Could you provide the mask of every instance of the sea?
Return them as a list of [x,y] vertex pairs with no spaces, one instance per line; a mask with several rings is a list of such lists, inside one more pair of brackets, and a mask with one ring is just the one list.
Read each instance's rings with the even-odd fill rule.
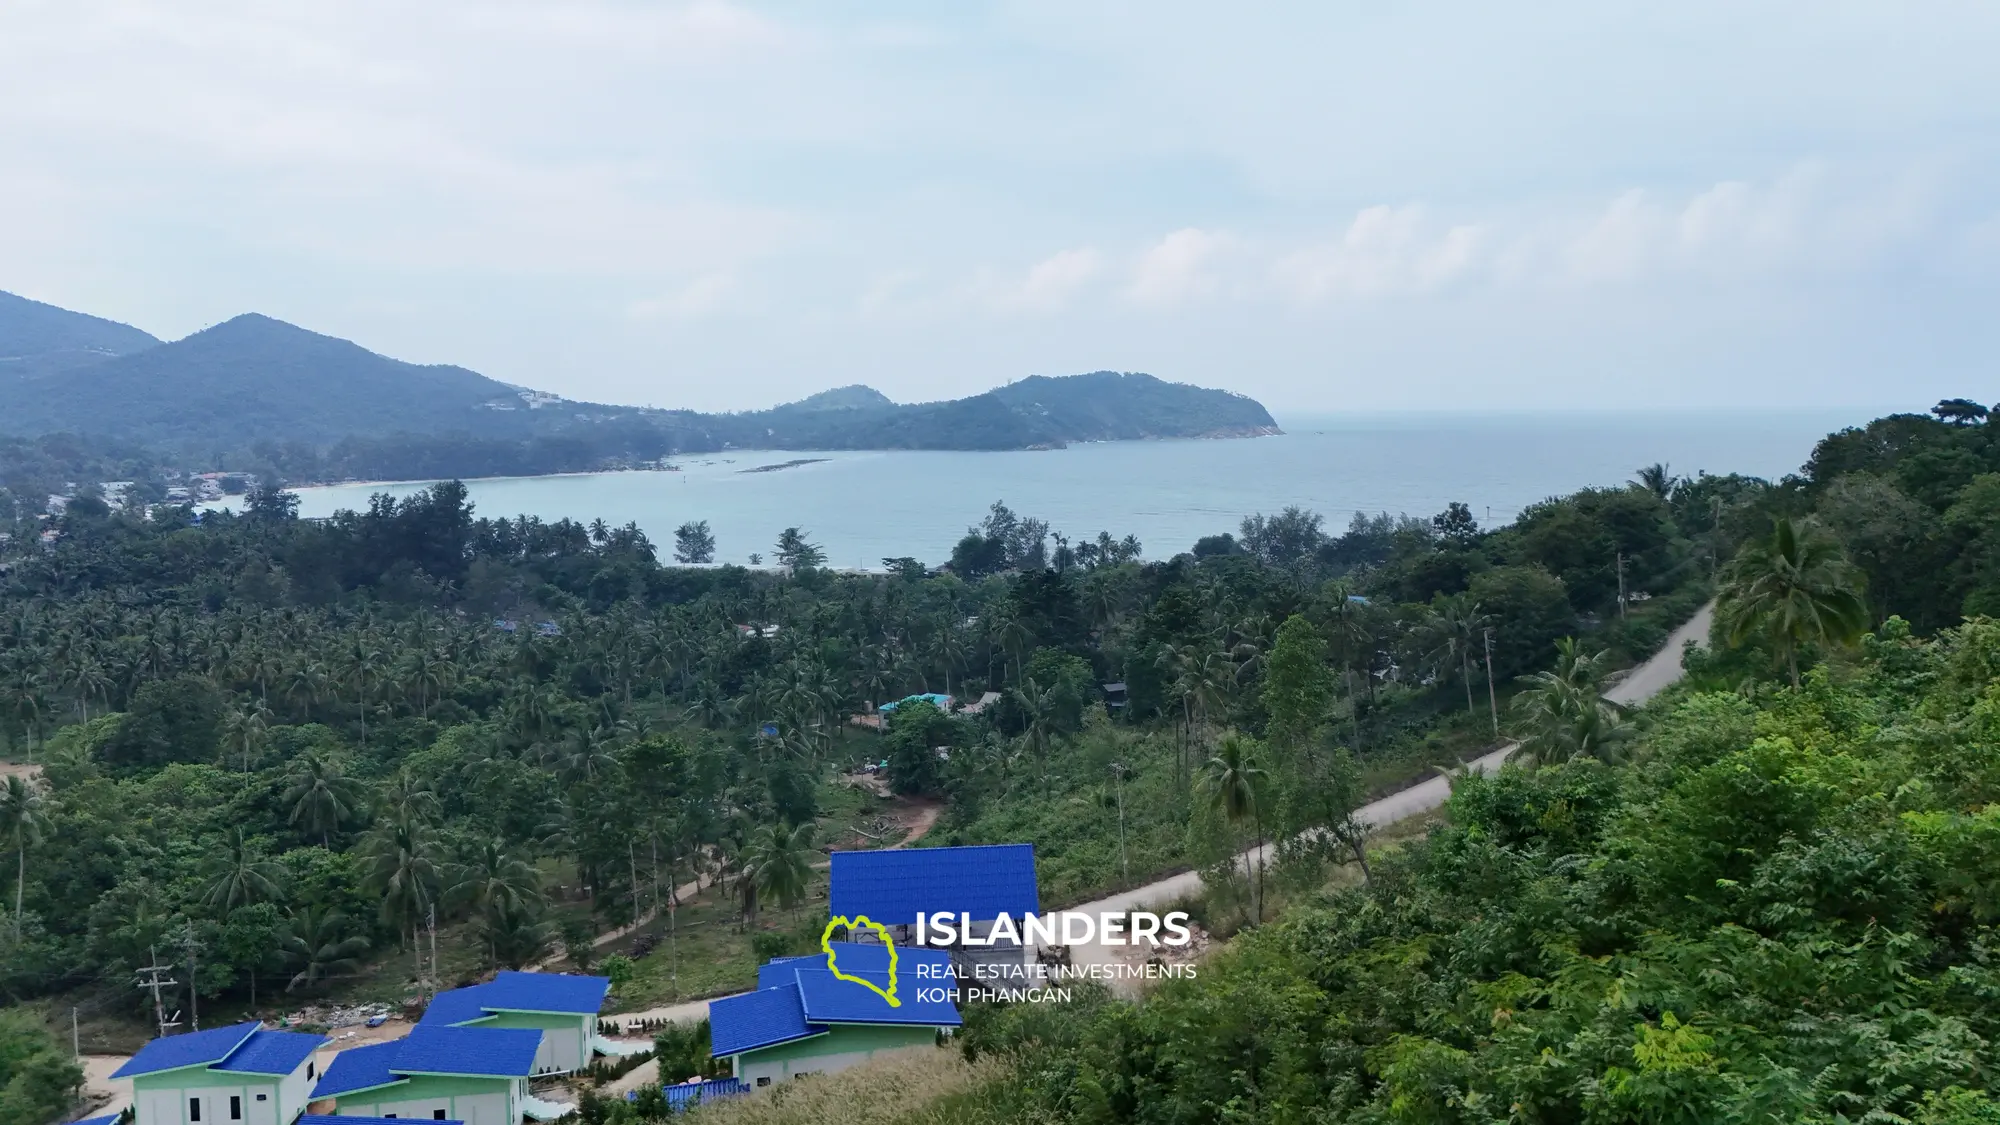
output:
[[[706,519],[717,540],[717,562],[749,563],[755,553],[768,565],[781,530],[799,526],[838,569],[876,570],[891,556],[940,563],[996,500],[1074,539],[1134,535],[1148,558],[1171,558],[1203,536],[1236,530],[1244,517],[1297,505],[1321,514],[1330,533],[1342,530],[1356,513],[1429,516],[1460,500],[1486,526],[1509,523],[1525,505],[1590,486],[1620,486],[1647,464],[1667,463],[1676,474],[1739,472],[1774,480],[1797,471],[1825,434],[1875,417],[1871,412],[1818,410],[1778,414],[1393,414],[1279,418],[1283,435],[1246,439],[1109,442],[1038,451],[732,451],[685,456],[673,471],[627,471],[467,481],[477,515],[635,523],[668,558],[678,525]],[[301,514],[312,518],[364,507],[374,492],[406,497],[431,482],[388,482],[300,488]]]

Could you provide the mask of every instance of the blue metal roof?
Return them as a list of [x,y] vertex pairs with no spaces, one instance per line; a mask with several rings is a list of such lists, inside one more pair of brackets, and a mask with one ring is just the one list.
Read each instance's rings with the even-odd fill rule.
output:
[[307,1060],[318,1048],[330,1041],[324,1036],[292,1032],[260,1029],[252,1034],[223,1061],[210,1067],[214,1071],[282,1076],[288,1075]]
[[[371,1117],[314,1115],[308,1114],[298,1119],[295,1125],[409,1125],[409,1119]],[[463,1121],[447,1120],[426,1119],[433,1125],[463,1125]]]
[[[925,1000],[920,998],[924,990],[916,986],[913,979],[903,979],[899,970],[897,994],[899,1005],[893,1007],[873,989],[852,981],[843,980],[824,969],[795,969],[805,1019],[815,1023],[907,1024],[934,1026],[961,1026],[962,1019],[957,1009],[947,1000]],[[847,973],[848,976],[859,976],[886,990],[890,981],[886,973]]]
[[609,977],[503,971],[485,987],[479,1002],[487,1009],[493,1011],[550,1012],[577,1014],[595,1014],[599,1012],[610,985]]
[[926,693],[907,696],[902,699],[881,704],[877,710],[881,712],[891,712],[901,705],[918,701],[928,701],[940,709],[948,711],[953,697],[938,693]]
[[695,1083],[686,1083],[663,1086],[662,1090],[668,1105],[673,1111],[678,1112],[704,1101],[748,1093],[751,1088],[736,1078],[724,1078]]
[[598,1013],[611,983],[607,977],[544,973],[500,972],[494,981],[437,993],[419,1021],[420,1025],[462,1025],[485,1019],[499,1011],[564,1013],[581,1015]]
[[831,914],[851,918],[864,915],[883,924],[913,924],[919,913],[969,914],[974,921],[989,921],[1002,914],[1017,915],[1040,913],[1032,844],[831,852]]
[[826,1028],[810,1026],[806,1021],[798,987],[792,984],[710,1001],[709,1007],[711,1054],[718,1058],[826,1033]]
[[531,1073],[543,1032],[533,1029],[458,1028],[420,1025],[401,1041],[388,1069],[398,1074],[419,1073],[447,1074],[502,1078],[528,1077]]
[[112,1078],[124,1078],[193,1066],[204,1066],[221,1061],[262,1026],[259,1021],[249,1021],[238,1025],[154,1039],[112,1074]]
[[391,1071],[390,1066],[402,1044],[399,1040],[350,1048],[337,1054],[314,1087],[310,1098],[314,1100],[401,1082],[403,1078]]
[[492,1017],[492,1013],[486,1010],[480,1002],[488,986],[481,984],[439,992],[433,997],[419,1021],[420,1026],[446,1026],[461,1025]]
[[77,1120],[70,1125],[110,1125],[120,1119],[121,1114],[112,1114]]
[[[899,979],[909,981],[920,979],[942,985],[944,978],[954,975],[949,952],[942,949],[897,945]],[[830,947],[836,956],[836,964],[844,972],[888,972],[888,946],[877,943],[832,942]],[[759,989],[779,987],[795,983],[793,970],[800,968],[827,968],[827,955],[822,953],[776,958],[759,968]]]

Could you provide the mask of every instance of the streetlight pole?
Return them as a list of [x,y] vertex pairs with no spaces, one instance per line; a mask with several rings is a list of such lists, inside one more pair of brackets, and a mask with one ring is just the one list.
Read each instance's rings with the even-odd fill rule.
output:
[[1496,739],[1500,736],[1500,730],[1497,714],[1497,691],[1495,687],[1493,668],[1492,645],[1493,631],[1491,627],[1484,627],[1483,632],[1484,649],[1489,691],[1489,703],[1492,720],[1493,732]]

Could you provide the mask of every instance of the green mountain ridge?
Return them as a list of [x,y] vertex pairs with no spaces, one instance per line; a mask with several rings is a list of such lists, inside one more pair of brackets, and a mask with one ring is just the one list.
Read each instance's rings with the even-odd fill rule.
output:
[[68,310],[0,290],[0,379],[56,372],[155,347],[162,341],[127,324]]
[[1083,441],[1252,436],[1280,432],[1267,410],[1246,396],[1129,373],[1104,371],[1065,377],[1034,376],[964,399],[902,405],[863,384],[838,387],[764,410],[714,414],[572,401],[492,379],[459,366],[411,364],[253,312],[168,344],[123,325],[0,294],[0,356],[20,354],[21,378],[0,381],[0,434],[26,438],[62,433],[138,445],[221,464],[269,466],[290,479],[499,475],[619,467],[675,455],[732,448],[997,450],[1050,447]]

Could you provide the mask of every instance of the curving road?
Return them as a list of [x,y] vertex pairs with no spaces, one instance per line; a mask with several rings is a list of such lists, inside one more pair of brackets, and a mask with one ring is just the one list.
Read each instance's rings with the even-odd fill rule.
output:
[[[1669,636],[1662,648],[1605,692],[1605,698],[1627,707],[1642,704],[1681,678],[1683,649],[1689,644],[1705,644],[1713,618],[1713,603],[1708,603]],[[1436,776],[1355,810],[1357,819],[1374,830],[1440,808],[1450,796],[1450,777]],[[1203,886],[1198,872],[1186,872],[1069,909],[1094,914],[1154,909],[1199,895]],[[1108,947],[1095,943],[1070,947],[1074,963],[1110,965],[1133,952],[1130,946]],[[1466,764],[1464,770],[1485,774],[1497,771],[1519,746],[1510,742]],[[1236,859],[1239,867],[1247,872],[1264,863],[1269,844],[1245,852]]]

